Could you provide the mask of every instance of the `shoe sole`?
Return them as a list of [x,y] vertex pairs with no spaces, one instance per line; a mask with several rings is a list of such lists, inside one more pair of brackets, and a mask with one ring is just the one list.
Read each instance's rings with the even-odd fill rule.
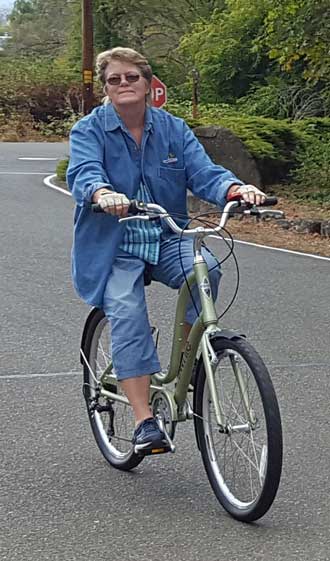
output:
[[157,441],[149,442],[141,444],[134,445],[134,452],[139,455],[152,455],[166,453],[171,451],[171,447],[167,441],[162,439]]

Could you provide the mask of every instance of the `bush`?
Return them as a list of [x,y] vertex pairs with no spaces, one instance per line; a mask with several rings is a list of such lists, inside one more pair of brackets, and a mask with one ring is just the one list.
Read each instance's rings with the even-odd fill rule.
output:
[[168,110],[185,119],[190,126],[209,125],[218,125],[229,129],[240,138],[257,161],[263,184],[267,185],[284,181],[289,178],[291,170],[296,166],[296,152],[299,147],[303,146],[306,135],[302,127],[297,127],[290,121],[259,117],[254,117],[238,113],[234,107],[227,104],[218,104],[200,105],[198,109],[198,118],[193,119],[191,103],[168,104]]
[[66,173],[69,162],[69,159],[66,159],[59,161],[56,168],[56,173],[59,180],[65,182],[66,180]]
[[273,77],[268,84],[264,85],[258,84],[252,87],[249,93],[245,96],[237,100],[236,105],[239,110],[250,115],[256,115],[266,117],[274,117],[277,119],[290,119],[295,121],[305,119],[316,116],[322,117],[326,112],[326,101],[318,91],[303,84],[292,84],[282,79]]
[[297,156],[298,165],[292,175],[293,184],[290,191],[296,198],[313,201],[319,203],[330,203],[330,134],[329,132],[320,136],[314,136],[312,141],[306,144],[304,148],[298,151]]
[[64,123],[73,119],[72,115],[81,113],[82,100],[81,85],[73,80],[56,61],[41,58],[34,60],[23,57],[11,58],[7,56],[0,56],[0,79],[1,83],[0,100],[1,113],[0,118],[0,133],[2,138],[16,140],[16,136],[20,130],[22,137],[30,135],[32,140],[39,135],[45,135],[49,138],[57,135],[62,136],[67,134],[68,127]]

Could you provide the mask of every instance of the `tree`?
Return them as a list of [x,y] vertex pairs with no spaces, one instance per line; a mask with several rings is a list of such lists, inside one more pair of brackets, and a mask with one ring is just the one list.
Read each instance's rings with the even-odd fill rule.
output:
[[13,37],[10,46],[11,52],[27,55],[34,55],[49,56],[53,58],[62,50],[66,42],[66,32],[68,24],[70,11],[69,0],[16,0],[12,11],[10,17],[11,28]]
[[205,100],[216,101],[230,101],[245,94],[249,89],[251,85],[262,78],[267,70],[267,56],[255,48],[255,39],[260,34],[267,11],[266,0],[227,0],[225,10],[221,11],[215,10],[209,20],[196,23],[192,26],[192,30],[181,38],[180,49],[186,60],[199,69],[203,84],[202,90]]
[[270,59],[277,61],[283,71],[287,73],[300,72],[308,82],[315,84],[320,81],[329,82],[330,61],[329,52],[330,20],[330,7],[329,0],[277,0],[276,4],[270,7],[265,24],[264,44],[267,46]]

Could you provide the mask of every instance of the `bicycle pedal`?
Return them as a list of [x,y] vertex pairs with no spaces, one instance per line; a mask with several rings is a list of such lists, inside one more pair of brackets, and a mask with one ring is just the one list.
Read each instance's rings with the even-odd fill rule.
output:
[[162,454],[175,451],[175,446],[171,447],[167,442],[163,442],[161,443],[153,444],[151,447],[149,443],[139,445],[135,445],[134,450],[135,454],[145,456],[149,455],[147,456]]

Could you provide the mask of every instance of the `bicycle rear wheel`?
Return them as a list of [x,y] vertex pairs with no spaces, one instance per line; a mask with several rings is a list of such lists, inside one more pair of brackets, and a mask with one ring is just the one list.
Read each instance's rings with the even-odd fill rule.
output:
[[243,339],[232,339],[218,338],[211,342],[219,362],[215,369],[215,380],[219,404],[224,414],[225,422],[222,428],[217,423],[204,368],[201,361],[197,374],[194,402],[196,436],[208,478],[217,498],[224,508],[235,518],[241,521],[250,522],[258,519],[266,513],[274,501],[279,486],[282,464],[282,434],[280,414],[275,392],[267,369],[260,357],[249,343]]
[[[84,336],[82,349],[89,365],[84,362],[83,370],[84,382],[84,395],[91,427],[97,444],[105,459],[115,468],[127,471],[135,467],[142,461],[143,457],[134,453],[131,440],[135,424],[133,412],[130,405],[100,395],[101,381],[101,376],[111,361],[110,351],[111,331],[109,323],[102,310],[94,310],[87,322]],[[122,394],[119,384],[106,385],[106,389],[114,393]]]

